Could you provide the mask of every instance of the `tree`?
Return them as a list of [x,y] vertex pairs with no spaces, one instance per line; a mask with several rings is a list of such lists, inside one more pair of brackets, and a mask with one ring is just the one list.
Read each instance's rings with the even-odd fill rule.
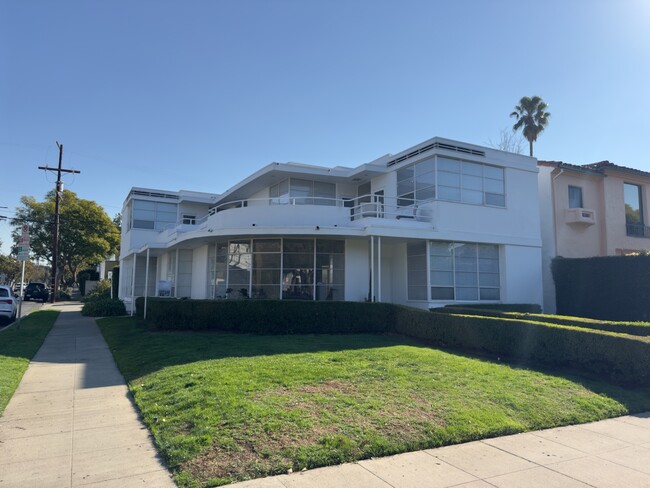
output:
[[548,123],[551,114],[545,110],[549,107],[539,96],[523,97],[510,115],[511,117],[515,117],[517,120],[513,127],[513,132],[523,128],[523,135],[529,142],[530,152],[530,156],[533,157],[533,144],[537,139],[538,135],[544,130]]
[[523,154],[523,139],[521,135],[518,135],[508,127],[506,127],[500,131],[500,137],[498,143],[488,139],[488,145],[493,148],[500,150],[518,154]]
[[[97,202],[78,198],[74,192],[64,190],[59,204],[60,218],[59,247],[59,271],[64,281],[76,282],[79,270],[95,265],[118,250],[120,234],[116,225]],[[39,202],[32,196],[21,196],[21,206],[16,209],[16,217],[11,221],[14,228],[12,235],[16,246],[20,239],[20,225],[27,222],[30,226],[31,251],[34,257],[52,262],[52,252],[55,193],[50,191],[43,202]]]

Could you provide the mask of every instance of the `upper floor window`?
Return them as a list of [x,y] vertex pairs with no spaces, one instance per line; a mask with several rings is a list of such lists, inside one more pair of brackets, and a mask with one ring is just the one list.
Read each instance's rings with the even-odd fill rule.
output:
[[319,205],[336,205],[336,184],[330,183],[294,178],[290,178],[270,187],[270,200],[271,204]]
[[132,228],[161,230],[176,224],[177,218],[177,204],[140,200],[133,200],[132,221]]
[[182,220],[182,224],[196,225],[196,215],[184,214],[183,213]]
[[583,208],[582,188],[574,186],[568,185],[569,208]]
[[398,206],[407,206],[418,202],[435,199],[480,205],[505,206],[505,195],[504,172],[503,168],[465,161],[441,157],[435,157],[397,170],[397,186]]
[[624,183],[624,192],[625,214],[627,235],[634,236],[644,236],[645,232],[642,199],[642,187],[634,184]]

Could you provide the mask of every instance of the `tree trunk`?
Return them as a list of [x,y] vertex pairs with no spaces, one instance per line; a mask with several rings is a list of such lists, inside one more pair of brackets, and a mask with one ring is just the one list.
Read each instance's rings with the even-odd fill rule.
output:
[[531,140],[529,141],[530,153],[530,157],[533,157],[533,141]]

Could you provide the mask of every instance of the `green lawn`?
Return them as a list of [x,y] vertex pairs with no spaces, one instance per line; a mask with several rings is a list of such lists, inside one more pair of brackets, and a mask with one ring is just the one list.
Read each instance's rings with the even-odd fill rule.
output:
[[163,454],[182,487],[208,486],[278,473],[333,464],[529,430],[589,421],[650,409],[650,389],[625,389],[564,374],[525,369],[484,359],[453,354],[398,337],[359,335],[256,336],[213,333],[151,332],[130,318],[110,318],[97,321]]
[[32,358],[37,352],[53,325],[59,313],[58,311],[47,310],[34,312],[22,320],[20,330],[14,325],[8,329],[0,332],[0,415],[1,415],[17,387]]

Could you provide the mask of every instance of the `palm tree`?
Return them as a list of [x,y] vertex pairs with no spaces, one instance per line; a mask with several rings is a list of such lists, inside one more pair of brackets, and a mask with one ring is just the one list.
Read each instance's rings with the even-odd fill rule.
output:
[[523,127],[523,136],[529,141],[530,149],[530,156],[533,157],[533,144],[537,139],[538,135],[545,129],[551,114],[545,110],[549,107],[539,96],[523,97],[515,108],[515,111],[510,114],[511,117],[515,117],[517,120],[513,127],[513,131],[516,131]]

